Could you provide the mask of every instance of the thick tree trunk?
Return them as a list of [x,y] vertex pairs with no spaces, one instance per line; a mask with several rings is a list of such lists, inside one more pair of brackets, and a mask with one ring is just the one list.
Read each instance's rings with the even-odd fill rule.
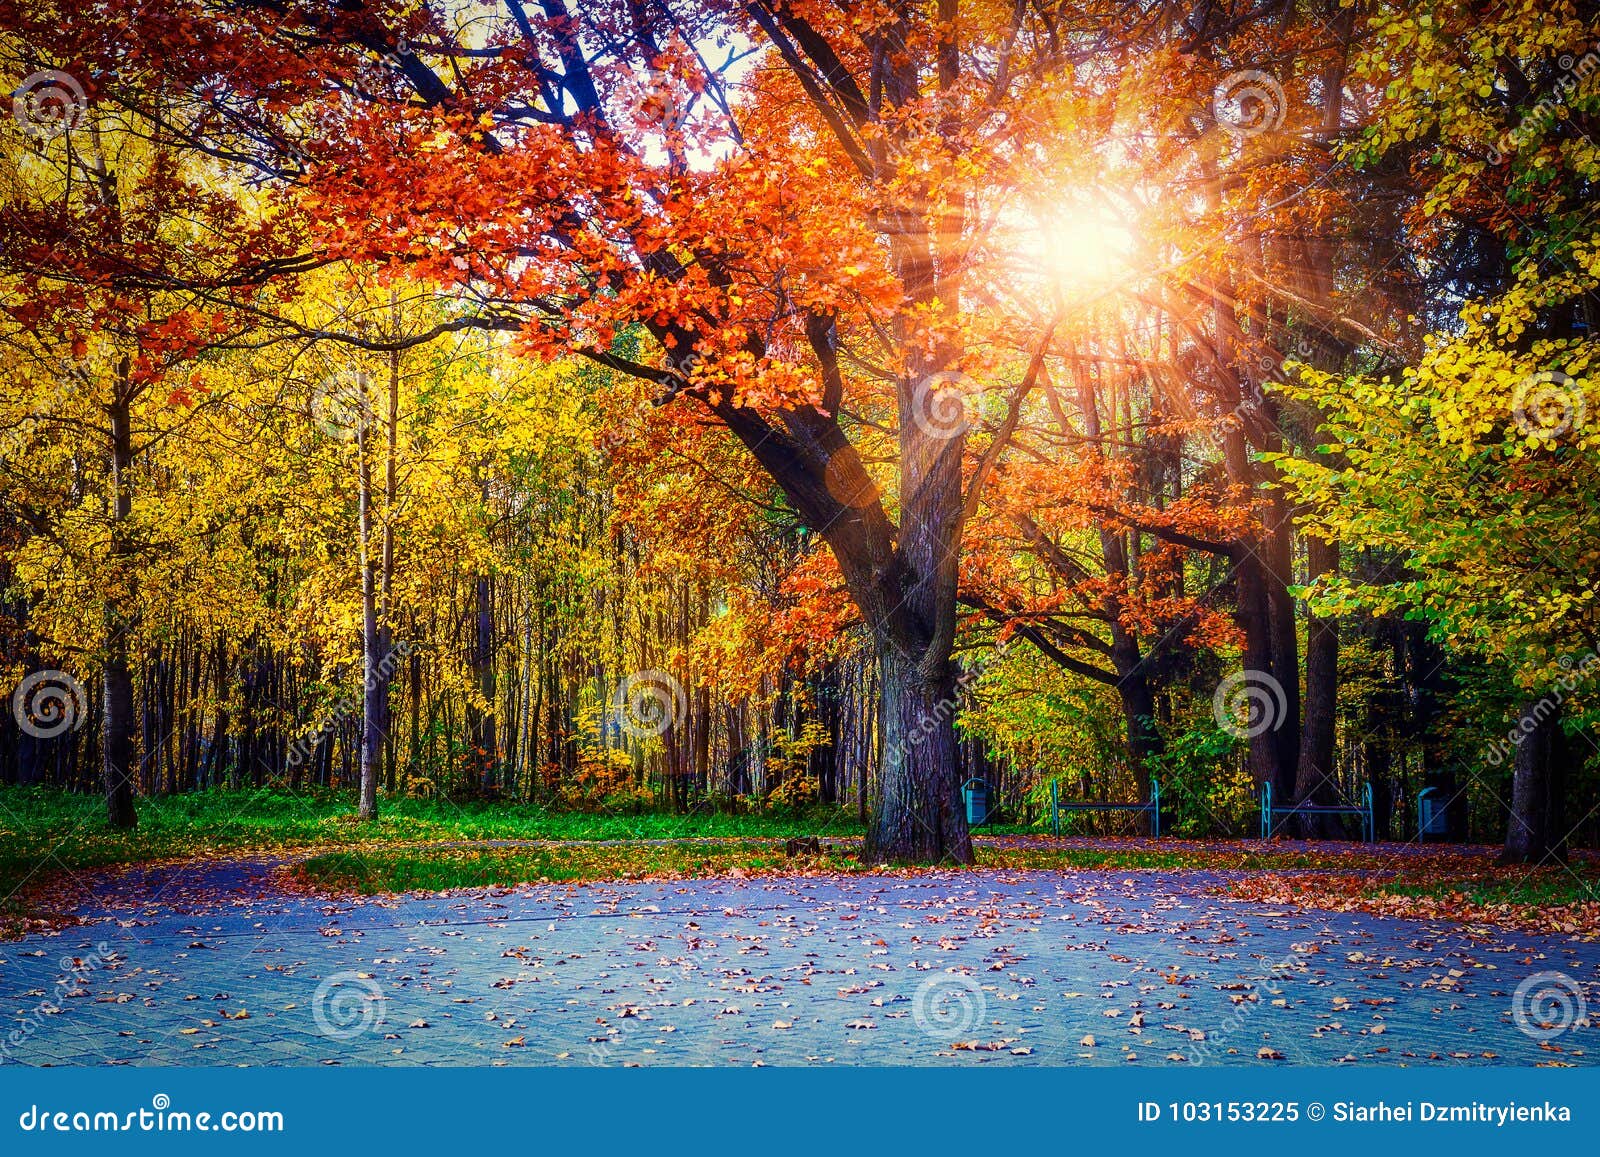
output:
[[125,829],[136,826],[137,818],[133,801],[132,781],[135,768],[133,735],[134,697],[133,681],[130,673],[125,633],[114,634],[108,646],[103,670],[104,694],[103,782],[109,822],[112,827]]
[[1518,729],[1522,737],[1515,754],[1511,807],[1501,863],[1540,864],[1565,861],[1567,832],[1563,807],[1565,744],[1560,724],[1561,704],[1548,697],[1527,703],[1519,714]]
[[1292,580],[1292,525],[1281,489],[1274,489],[1268,507],[1270,524],[1264,528],[1267,560],[1264,570],[1268,606],[1271,619],[1270,634],[1272,650],[1270,672],[1282,693],[1283,713],[1270,732],[1277,744],[1276,760],[1278,777],[1274,788],[1280,798],[1292,798],[1296,788],[1295,777],[1300,755],[1300,672],[1295,600],[1289,590]]
[[[1256,556],[1246,549],[1234,556],[1237,596],[1238,619],[1245,637],[1243,660],[1245,671],[1253,673],[1253,679],[1273,678],[1273,655],[1266,571]],[[1260,729],[1252,727],[1248,738],[1247,765],[1256,788],[1270,781],[1278,791],[1287,782],[1289,773],[1282,763],[1282,751],[1275,727],[1281,721],[1273,717],[1268,726]]]
[[[1136,642],[1120,628],[1113,628],[1113,659],[1118,676],[1117,688],[1125,716],[1130,760],[1140,800],[1149,800],[1152,770],[1165,751],[1164,742],[1156,724],[1155,703]],[[1148,835],[1151,828],[1150,815],[1142,812],[1134,814],[1137,834]]]
[[882,797],[865,841],[865,860],[870,863],[971,864],[973,852],[960,790],[960,758],[953,720],[957,705],[954,682],[948,675],[930,681],[913,655],[890,644],[880,646],[878,661],[882,685]]

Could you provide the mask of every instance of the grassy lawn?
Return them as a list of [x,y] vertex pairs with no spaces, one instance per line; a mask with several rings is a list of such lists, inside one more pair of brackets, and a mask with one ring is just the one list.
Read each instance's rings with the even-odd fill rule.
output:
[[[829,807],[798,814],[576,814],[508,803],[384,800],[378,822],[358,824],[348,795],[293,795],[280,791],[200,793],[139,801],[140,824],[130,833],[107,829],[98,798],[44,790],[0,788],[0,935],[16,935],[40,906],[31,894],[61,874],[107,866],[266,852],[308,852],[298,878],[310,887],[371,893],[520,883],[862,870],[853,857],[862,832],[853,811]],[[1579,859],[1568,869],[1504,869],[1449,851],[1401,860],[1343,844],[1308,851],[1242,841],[1173,841],[1162,844],[1062,849],[1025,842],[986,844],[978,852],[980,868],[1052,870],[1216,870],[1242,872],[1225,889],[1241,898],[1337,907],[1375,908],[1396,914],[1439,915],[1475,919],[1497,913],[1532,922],[1547,910],[1560,926],[1588,927],[1596,918],[1575,909],[1600,909],[1600,862]],[[789,857],[779,841],[796,836],[821,836],[823,854]],[[564,840],[553,847],[449,847],[455,841]],[[992,836],[1022,831],[1003,827],[983,830]],[[652,840],[691,840],[675,844],[640,843]]]
[[1600,864],[1592,857],[1577,858],[1567,867],[1494,866],[1491,861],[1439,854],[1393,866],[1380,877],[1353,872],[1300,873],[1259,873],[1232,879],[1227,890],[1237,898],[1275,905],[1291,905],[1488,926],[1508,926],[1535,932],[1600,939]]
[[[822,840],[822,855],[789,856],[772,840],[728,839],[704,843],[668,845],[609,845],[590,842],[547,848],[403,848],[364,844],[358,849],[327,853],[308,859],[298,870],[303,881],[321,888],[373,893],[542,882],[702,877],[738,871],[753,875],[810,871],[859,872],[854,840]],[[1351,865],[1348,854],[1334,857],[1302,852],[1220,852],[1215,849],[1150,850],[1136,847],[1124,849],[1027,847],[1015,848],[985,846],[978,849],[978,867],[990,869],[1160,871],[1230,868],[1286,869]]]
[[0,789],[0,926],[23,912],[22,894],[57,875],[100,867],[252,852],[291,851],[338,846],[461,840],[540,839],[583,841],[665,839],[690,837],[745,838],[817,835],[849,841],[862,833],[853,811],[831,808],[798,815],[655,814],[607,815],[550,812],[540,807],[478,801],[384,800],[376,823],[357,824],[349,795],[292,795],[283,791],[209,792],[138,800],[139,825],[129,833],[108,829],[99,797],[15,787]]
[[1415,880],[1404,877],[1380,886],[1387,895],[1441,899],[1463,897],[1471,904],[1486,907],[1502,905],[1537,907],[1557,906],[1600,901],[1600,865],[1590,862],[1573,864],[1568,868],[1498,869],[1496,874],[1450,879]]
[[450,848],[416,849],[365,848],[358,852],[332,852],[310,858],[298,869],[301,879],[319,888],[374,893],[414,890],[434,891],[452,888],[532,882],[704,877],[739,872],[752,874],[805,871],[855,871],[858,865],[835,844],[820,855],[785,856],[783,846],[767,841],[730,840],[694,844],[612,845],[589,842],[549,848]]

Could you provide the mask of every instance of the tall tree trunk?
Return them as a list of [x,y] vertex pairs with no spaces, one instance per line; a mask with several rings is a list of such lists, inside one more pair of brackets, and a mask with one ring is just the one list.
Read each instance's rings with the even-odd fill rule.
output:
[[[1276,436],[1275,417],[1257,391],[1249,397],[1239,369],[1247,362],[1236,293],[1230,279],[1224,277],[1212,288],[1215,360],[1222,379],[1218,387],[1218,402],[1230,417],[1220,436],[1223,465],[1230,482],[1239,489],[1244,503],[1254,510],[1260,495],[1260,474],[1251,454],[1252,445],[1260,449]],[[1250,681],[1281,683],[1285,665],[1279,649],[1284,640],[1281,614],[1285,592],[1278,569],[1284,567],[1284,543],[1274,535],[1274,527],[1263,522],[1230,553],[1235,573],[1238,620],[1245,636],[1244,667]],[[1247,763],[1256,788],[1270,782],[1276,792],[1287,795],[1292,791],[1294,750],[1281,733],[1289,713],[1275,711],[1265,727],[1250,726]],[[1221,180],[1213,165],[1207,163],[1208,196],[1220,198]],[[1273,703],[1288,702],[1289,688],[1282,688],[1282,697],[1271,687]],[[1293,607],[1289,605],[1291,630]]]
[[1518,716],[1518,729],[1522,737],[1515,754],[1511,807],[1501,863],[1541,864],[1566,861],[1566,831],[1563,802],[1566,747],[1560,723],[1561,709],[1560,702],[1547,697],[1525,704]]
[[[385,464],[383,520],[381,534],[381,564],[379,590],[378,649],[381,657],[378,673],[381,683],[378,692],[378,729],[382,746],[384,779],[392,790],[395,784],[396,753],[392,730],[390,686],[394,676],[393,587],[395,568],[395,525],[397,492],[397,456],[400,370],[400,353],[395,349],[389,353],[387,404],[385,419]],[[391,291],[392,320],[397,334],[401,323],[395,291]]]
[[373,482],[370,453],[371,420],[364,378],[357,377],[361,394],[356,407],[357,436],[359,460],[359,531],[362,599],[363,705],[359,745],[360,749],[358,816],[363,821],[376,819],[382,724],[383,685],[379,670],[383,660],[377,610],[377,558],[372,539]]
[[1447,815],[1448,837],[1451,842],[1463,842],[1467,835],[1467,811],[1465,793],[1460,790],[1440,722],[1444,712],[1443,705],[1453,683],[1449,669],[1450,655],[1428,636],[1427,627],[1420,622],[1404,621],[1398,628],[1403,631],[1407,689],[1411,709],[1405,722],[1407,739],[1420,748],[1423,786],[1439,789]]
[[[1291,517],[1281,488],[1271,490],[1268,507],[1271,524],[1265,528],[1266,562],[1264,573],[1267,589],[1272,655],[1271,675],[1282,692],[1283,713],[1270,732],[1276,739],[1278,779],[1274,786],[1279,798],[1293,798],[1300,751],[1300,676],[1297,622],[1295,601],[1289,589],[1293,581]],[[1276,443],[1276,421],[1274,417],[1274,439]]]
[[491,788],[494,771],[499,761],[495,723],[496,686],[493,649],[494,619],[491,581],[487,575],[479,575],[474,582],[473,653],[472,663],[478,694],[485,706],[472,705],[469,714],[478,787],[485,790]]
[[958,746],[951,720],[956,705],[954,681],[948,673],[930,678],[915,656],[890,644],[879,649],[878,664],[882,685],[882,798],[868,832],[865,848],[866,862],[915,863],[972,863],[973,854],[960,792],[960,766]]
[[[1339,641],[1336,621],[1309,612],[1306,658],[1306,691],[1293,799],[1298,803],[1324,804],[1332,802],[1335,765]],[[1314,578],[1337,573],[1339,557],[1338,545],[1311,534],[1306,539],[1310,575]],[[1302,816],[1301,829],[1311,836],[1328,836],[1338,832],[1332,816]]]
[[[1149,800],[1152,771],[1165,751],[1164,742],[1155,721],[1156,707],[1137,642],[1119,626],[1113,629],[1112,659],[1118,676],[1117,689],[1125,717],[1129,755],[1139,799]],[[1135,830],[1142,835],[1150,834],[1151,818],[1147,812],[1135,813]]]
[[[1267,577],[1264,567],[1246,543],[1233,557],[1235,569],[1237,614],[1244,635],[1243,666],[1253,679],[1270,678],[1275,680]],[[1286,780],[1288,773],[1282,761],[1282,750],[1276,729],[1283,721],[1274,714],[1266,727],[1249,727],[1247,763],[1253,783],[1259,788],[1270,781],[1278,791]]]
[[102,757],[103,785],[110,826],[125,829],[136,826],[132,779],[135,772],[134,741],[134,690],[129,658],[129,636],[133,628],[131,588],[137,577],[132,567],[132,553],[128,523],[131,513],[131,482],[129,475],[132,466],[131,397],[127,382],[129,363],[125,357],[118,369],[114,400],[110,408],[112,513],[110,544],[112,566],[122,593],[107,596],[104,613],[106,644],[103,674],[103,726]]

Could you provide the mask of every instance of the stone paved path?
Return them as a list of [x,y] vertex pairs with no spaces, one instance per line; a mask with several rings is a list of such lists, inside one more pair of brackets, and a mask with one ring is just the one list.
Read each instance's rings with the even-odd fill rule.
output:
[[1600,946],[1510,932],[1477,939],[1456,928],[1365,915],[1271,909],[1206,893],[1220,875],[1194,872],[982,872],[914,877],[832,877],[535,887],[338,902],[279,893],[262,862],[209,867],[140,869],[111,890],[94,924],[0,946],[0,1057],[29,1065],[484,1064],[1139,1064],[1590,1064],[1598,1054]]

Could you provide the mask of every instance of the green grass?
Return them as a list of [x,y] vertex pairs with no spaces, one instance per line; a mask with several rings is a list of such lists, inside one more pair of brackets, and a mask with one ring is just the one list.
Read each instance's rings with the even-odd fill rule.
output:
[[564,882],[655,877],[681,878],[714,876],[736,869],[753,874],[807,870],[850,871],[857,867],[835,844],[819,855],[786,856],[782,847],[767,841],[720,841],[709,843],[656,845],[612,845],[578,842],[551,848],[449,848],[424,851],[376,848],[358,853],[333,852],[309,858],[299,869],[302,879],[321,888],[372,893],[443,889],[536,882]]
[[[138,800],[139,826],[126,833],[107,828],[100,798],[45,789],[0,787],[0,918],[18,911],[17,893],[61,874],[102,867],[183,858],[335,847],[339,845],[525,839],[581,841],[707,838],[727,840],[817,835],[844,842],[859,838],[863,830],[852,809],[820,808],[799,815],[722,813],[609,815],[549,811],[541,807],[481,801],[383,800],[377,822],[356,825],[349,794],[292,794],[279,790],[195,793]],[[1217,852],[1053,851],[1025,849],[1003,853],[985,853],[985,862],[1008,867],[1166,869],[1237,866]],[[1316,866],[1317,857],[1269,857],[1277,867]],[[986,835],[1026,831],[1013,825],[982,829]]]
[[1442,899],[1462,895],[1471,903],[1485,906],[1504,905],[1538,907],[1553,907],[1600,900],[1600,872],[1595,864],[1574,864],[1572,870],[1544,868],[1525,873],[1470,879],[1389,882],[1382,885],[1382,891],[1388,894]]
[[377,822],[357,825],[349,794],[292,795],[284,791],[208,792],[138,800],[139,825],[128,832],[108,828],[101,798],[45,789],[0,787],[0,925],[10,924],[26,909],[23,893],[58,875],[108,866],[259,851],[289,851],[346,844],[498,839],[631,840],[688,837],[738,838],[819,835],[848,839],[861,834],[854,812],[831,807],[797,815],[658,814],[606,815],[551,812],[539,807],[482,801],[382,800]]
[[[854,857],[855,841],[824,841],[824,855],[788,857],[781,846],[768,840],[721,840],[707,843],[654,845],[614,845],[575,841],[561,846],[533,848],[444,848],[416,849],[364,847],[358,852],[333,852],[311,857],[299,869],[302,878],[315,886],[370,894],[540,882],[564,882],[659,877],[706,877],[738,870],[753,874],[818,870],[841,872],[862,870]],[[1115,870],[1155,870],[1195,866],[1191,856],[1141,852],[984,850],[979,853],[980,867]]]
[[[560,846],[533,848],[390,848],[368,845],[355,852],[331,852],[309,858],[299,869],[303,879],[314,886],[369,894],[544,882],[550,883],[654,877],[706,877],[737,869],[752,874],[814,870],[860,872],[853,840],[823,841],[824,855],[790,858],[771,840],[730,839],[692,844],[658,845],[615,845],[577,841]],[[1021,870],[1166,871],[1220,867],[1218,852],[984,847],[978,851],[978,867]],[[1253,866],[1274,868],[1318,866],[1325,862],[1311,853],[1251,858]]]
[[985,849],[979,852],[980,866],[1054,870],[1135,870],[1158,871],[1195,870],[1237,871],[1258,868],[1275,870],[1305,868],[1347,867],[1351,865],[1351,857],[1337,853],[1321,855],[1315,852],[1285,852],[1270,848],[1256,850],[1248,847],[1226,848],[1213,846],[1203,849],[1186,849],[1162,851],[1134,848],[1123,849],[1026,847],[1002,849]]
[[[61,874],[111,866],[194,857],[216,857],[253,852],[290,852],[361,844],[365,858],[372,863],[375,846],[460,841],[539,839],[570,841],[645,840],[688,838],[740,841],[818,835],[848,847],[863,830],[852,809],[826,808],[795,815],[713,813],[616,815],[552,812],[541,807],[484,801],[384,800],[376,823],[356,824],[349,794],[290,794],[284,791],[206,792],[138,800],[139,826],[126,833],[107,828],[100,798],[38,788],[0,788],[0,923],[12,923],[28,909],[27,892]],[[396,850],[393,868],[368,877],[318,867],[347,886],[393,890],[537,880],[613,878],[642,863],[658,874],[688,874],[704,858],[707,873],[738,867],[761,872],[776,864],[771,845],[727,846],[705,860],[702,849],[629,849],[613,857],[524,849],[512,854],[484,849],[475,860]],[[1215,858],[1190,853],[1021,850],[983,853],[985,864],[1009,867],[1167,869],[1217,865]],[[986,834],[1015,833],[1025,828],[985,827]],[[454,867],[427,868],[427,863],[449,863]]]
[[[139,827],[127,833],[107,828],[100,798],[40,789],[0,788],[0,935],[13,934],[42,906],[36,890],[57,875],[104,867],[194,857],[218,858],[255,852],[313,852],[302,871],[310,884],[370,892],[636,877],[714,875],[737,869],[755,873],[812,869],[858,871],[851,855],[863,830],[852,809],[826,808],[799,814],[581,814],[508,803],[383,800],[379,821],[359,825],[348,794],[291,794],[282,791],[206,792],[138,801]],[[1314,868],[1354,871],[1382,864],[1348,850],[1289,852],[1258,846],[1217,842],[1165,848],[980,847],[980,867],[1056,870],[1276,870]],[[1370,893],[1440,898],[1461,893],[1477,905],[1561,906],[1600,895],[1600,866],[1586,860],[1569,871],[1513,872],[1464,863],[1440,871],[1437,878],[1408,874],[1372,884]],[[787,858],[776,841],[794,836],[822,836],[829,851],[822,857]],[[437,845],[488,840],[565,840],[559,848],[452,848]],[[603,841],[701,840],[673,846]],[[995,826],[983,834],[1011,834],[1027,829]]]

